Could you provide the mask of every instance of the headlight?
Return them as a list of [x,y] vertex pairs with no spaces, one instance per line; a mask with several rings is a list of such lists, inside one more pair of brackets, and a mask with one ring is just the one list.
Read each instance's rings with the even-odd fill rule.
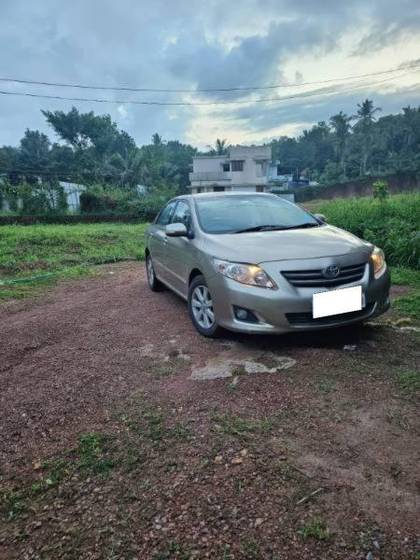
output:
[[225,276],[241,283],[249,285],[272,289],[278,288],[268,275],[259,266],[255,265],[236,263],[221,260],[214,258],[214,263],[216,270]]
[[374,277],[377,279],[385,272],[386,268],[386,264],[384,252],[379,248],[375,247],[371,255],[371,260],[373,264],[374,272]]

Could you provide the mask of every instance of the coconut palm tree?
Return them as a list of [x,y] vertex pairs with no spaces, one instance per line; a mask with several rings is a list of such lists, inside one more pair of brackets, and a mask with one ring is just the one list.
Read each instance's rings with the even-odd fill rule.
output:
[[353,118],[357,121],[354,127],[355,134],[360,136],[360,146],[361,154],[359,170],[359,175],[361,176],[366,175],[368,167],[368,162],[373,152],[374,146],[374,138],[373,123],[376,121],[375,114],[381,111],[381,108],[375,107],[372,100],[366,99],[362,103],[357,105],[358,109]]
[[334,136],[334,144],[337,160],[342,170],[343,179],[346,179],[346,161],[348,141],[350,136],[351,124],[350,126],[351,117],[350,117],[341,111],[330,118],[330,124],[333,130]]
[[226,139],[221,139],[217,138],[216,141],[214,149],[216,155],[225,155],[227,152],[229,146]]

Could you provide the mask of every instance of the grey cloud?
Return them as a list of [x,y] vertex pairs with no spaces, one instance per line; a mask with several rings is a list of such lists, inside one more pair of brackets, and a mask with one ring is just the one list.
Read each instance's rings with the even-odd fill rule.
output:
[[412,14],[400,21],[395,21],[384,27],[383,25],[374,25],[370,33],[365,36],[359,43],[357,47],[353,52],[353,56],[362,56],[382,49],[406,37],[410,38],[411,34],[420,32],[420,8],[418,14]]
[[251,132],[260,132],[262,136],[268,129],[300,123],[308,123],[315,124],[320,121],[328,121],[331,116],[341,111],[349,115],[356,114],[357,104],[367,98],[373,99],[375,105],[383,110],[378,116],[400,112],[402,108],[409,105],[414,106],[419,105],[420,85],[402,88],[397,92],[388,92],[384,91],[380,93],[368,88],[364,91],[350,92],[346,93],[344,89],[341,94],[334,97],[314,98],[305,103],[293,102],[286,105],[272,105],[262,112],[254,107],[239,110],[235,112],[236,118],[240,119]]
[[[25,0],[1,0],[0,50],[2,54],[1,75],[52,81],[143,87],[188,89],[266,84],[281,80],[281,69],[291,56],[307,52],[322,54],[337,47],[336,43],[343,32],[359,28],[362,23],[370,26],[370,34],[359,47],[374,49],[417,28],[420,8],[417,0],[400,0],[398,4],[387,0],[369,3],[364,0],[299,0],[245,0],[230,4],[220,0],[193,3],[189,0],[70,0],[38,0],[32,3]],[[126,106],[126,114],[115,105],[97,105],[87,102],[78,104],[79,109],[107,112],[140,143],[149,141],[151,134],[157,131],[167,138],[184,138],[196,116],[193,110]],[[22,98],[0,97],[0,143],[16,144],[27,127],[47,130],[40,109],[67,110],[75,103],[69,102]],[[319,103],[289,103],[284,108],[258,105],[250,109],[226,110],[230,120],[226,119],[227,126],[236,119],[243,119],[264,134],[264,127],[271,129],[275,115],[281,115],[282,122],[315,121],[323,111],[328,112],[325,118],[340,108],[344,94]],[[75,95],[75,91],[13,85],[1,88],[50,94]],[[117,98],[134,99],[180,100],[176,95],[125,93]],[[108,92],[100,95],[115,99],[118,95]],[[93,97],[99,93],[85,91],[84,97]]]
[[168,48],[167,57],[167,67],[174,76],[180,76],[196,84],[197,89],[217,88],[222,84],[226,87],[232,86],[237,87],[272,82],[274,75],[278,82],[277,68],[287,54],[296,53],[304,49],[316,46],[324,51],[332,48],[336,40],[335,34],[328,33],[321,24],[300,22],[298,26],[294,21],[271,24],[267,34],[250,36],[238,40],[238,44],[227,52],[221,44],[211,43],[201,36],[191,36],[190,32],[185,32],[176,43]]

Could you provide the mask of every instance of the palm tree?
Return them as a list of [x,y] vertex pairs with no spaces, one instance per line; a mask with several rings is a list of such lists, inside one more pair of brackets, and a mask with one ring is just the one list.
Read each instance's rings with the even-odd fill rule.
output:
[[382,109],[378,107],[375,108],[372,100],[367,99],[360,104],[357,104],[358,109],[356,115],[354,116],[358,121],[358,122],[362,121],[370,123],[376,121],[375,116],[374,118],[375,113],[380,112]]
[[162,135],[161,137],[158,133],[154,133],[152,136],[152,144],[156,146],[159,146],[163,144]]
[[227,140],[225,139],[221,139],[217,138],[216,140],[215,147],[214,152],[215,150],[216,155],[225,155],[227,152],[228,147]]
[[351,128],[350,124],[351,118],[341,111],[330,118],[330,124],[333,130],[334,136],[334,143],[337,160],[342,170],[343,178],[346,179],[346,164],[347,146]]
[[358,109],[354,117],[357,121],[357,122],[354,128],[356,134],[360,133],[360,139],[361,155],[359,173],[360,176],[365,175],[367,171],[368,162],[373,152],[373,124],[376,120],[375,113],[380,112],[382,108],[376,107],[375,108],[372,100],[367,99],[361,103],[357,105]]

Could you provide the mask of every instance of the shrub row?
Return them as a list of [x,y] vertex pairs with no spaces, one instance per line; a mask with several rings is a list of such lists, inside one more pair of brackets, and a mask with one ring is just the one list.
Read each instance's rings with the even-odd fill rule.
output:
[[394,195],[383,202],[371,198],[349,199],[339,199],[324,203],[318,210],[327,217],[328,222],[351,232],[356,235],[373,243],[383,249],[390,264],[396,266],[407,266],[418,269],[420,268],[420,194]]
[[152,209],[145,209],[141,212],[129,214],[106,213],[72,214],[56,214],[34,215],[8,215],[0,216],[0,225],[10,225],[14,224],[19,225],[48,224],[69,224],[114,222],[119,223],[139,223],[147,221],[152,221],[156,215],[156,210]]

